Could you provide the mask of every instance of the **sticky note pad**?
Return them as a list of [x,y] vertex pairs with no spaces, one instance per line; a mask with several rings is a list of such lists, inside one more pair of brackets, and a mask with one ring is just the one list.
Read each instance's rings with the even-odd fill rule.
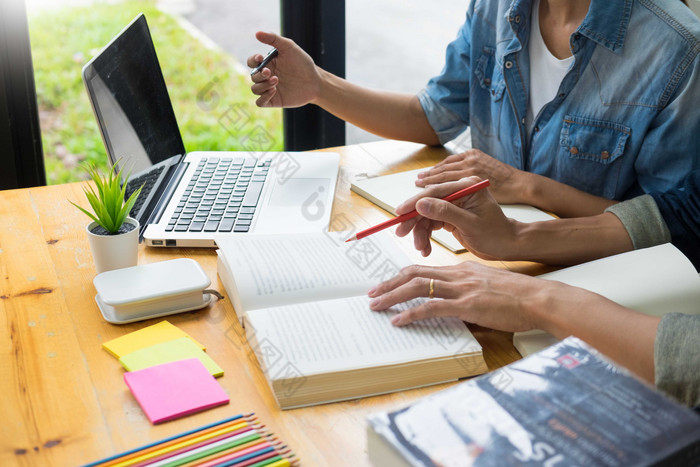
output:
[[127,371],[136,371],[149,367],[165,363],[192,358],[197,358],[202,362],[212,376],[217,377],[223,375],[223,369],[191,339],[187,337],[181,337],[181,338],[160,343],[143,348],[123,356],[118,360]]
[[195,358],[161,364],[125,374],[124,380],[150,421],[155,424],[228,403],[230,399],[223,389],[200,361]]
[[142,348],[183,337],[187,337],[191,339],[203,350],[206,348],[193,339],[186,333],[167,321],[163,321],[154,325],[146,327],[115,339],[103,343],[102,347],[114,357],[119,358]]

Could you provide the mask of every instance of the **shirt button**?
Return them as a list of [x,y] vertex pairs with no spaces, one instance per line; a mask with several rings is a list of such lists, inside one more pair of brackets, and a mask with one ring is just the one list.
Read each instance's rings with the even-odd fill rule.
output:
[[539,132],[539,127],[537,126],[534,127],[534,131],[535,133]]
[[526,123],[526,119],[524,116],[521,120],[521,122],[524,126]]
[[515,22],[518,23],[520,23],[521,19],[521,18],[518,14],[515,18]]
[[574,146],[570,148],[570,153],[574,155],[577,155],[579,152],[578,148]]
[[486,86],[490,86],[491,84],[491,80],[489,78],[485,78],[487,79],[484,79],[483,84]]
[[496,92],[495,89],[491,89],[491,92],[492,96],[495,96]]
[[513,65],[514,64],[510,61],[506,61],[504,65],[506,69],[511,69]]
[[610,155],[608,151],[602,151],[601,156],[602,159],[606,160],[610,158]]
[[575,33],[573,36],[573,38],[576,42],[577,41],[580,39],[581,35],[579,33]]

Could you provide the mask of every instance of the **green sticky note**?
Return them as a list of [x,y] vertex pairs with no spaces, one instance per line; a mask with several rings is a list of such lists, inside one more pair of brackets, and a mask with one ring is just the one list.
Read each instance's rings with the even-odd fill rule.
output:
[[188,337],[180,338],[155,344],[135,351],[123,356],[119,360],[120,364],[128,371],[135,371],[166,363],[193,358],[199,359],[213,377],[218,377],[223,375],[223,369],[216,364],[216,362]]

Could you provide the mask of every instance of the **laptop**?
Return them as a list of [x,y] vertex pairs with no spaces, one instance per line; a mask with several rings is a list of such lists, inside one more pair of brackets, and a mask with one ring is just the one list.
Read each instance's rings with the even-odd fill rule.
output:
[[141,13],[83,68],[82,75],[109,159],[114,166],[130,176],[126,196],[142,186],[142,191],[130,214],[140,222],[140,237],[151,247],[216,247],[215,238],[220,235],[245,235],[251,233],[300,233],[328,229],[339,166],[339,155],[334,153],[268,152],[261,150],[230,152],[213,152],[201,151],[186,153],[179,129],[145,17]]

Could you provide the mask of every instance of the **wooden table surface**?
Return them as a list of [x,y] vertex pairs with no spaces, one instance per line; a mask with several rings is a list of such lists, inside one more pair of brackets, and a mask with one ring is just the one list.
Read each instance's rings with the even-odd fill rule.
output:
[[[208,352],[226,373],[219,381],[231,398],[230,404],[159,425],[151,425],[123,381],[123,370],[117,361],[101,348],[102,343],[161,320],[144,321],[125,325],[112,325],[104,321],[94,300],[95,290],[92,281],[95,271],[85,231],[88,219],[67,201],[83,202],[82,183],[62,185],[0,192],[0,393],[2,421],[0,425],[0,465],[74,465],[87,463],[240,413],[255,412],[261,421],[289,445],[305,465],[367,465],[365,417],[372,412],[397,409],[422,396],[448,386],[443,385],[351,401],[285,411],[278,409],[257,362],[251,353],[228,298],[202,310],[171,316],[167,319],[205,345]],[[355,177],[378,175],[430,166],[445,156],[445,149],[388,141],[332,149],[341,154],[341,168],[331,220],[331,229],[364,228],[387,218],[388,214],[350,191],[350,181]],[[225,293],[216,273],[216,256],[213,250],[188,248],[156,249],[140,245],[139,265],[186,256],[199,262],[211,280],[213,287]],[[511,343],[510,334],[471,327],[482,346],[489,369],[494,369],[520,358]],[[468,253],[456,255],[436,244],[432,255],[426,260],[413,250],[411,239],[400,239],[400,245],[418,263],[441,265],[476,259]],[[494,265],[532,274],[544,272],[543,266],[534,263],[490,263]]]

